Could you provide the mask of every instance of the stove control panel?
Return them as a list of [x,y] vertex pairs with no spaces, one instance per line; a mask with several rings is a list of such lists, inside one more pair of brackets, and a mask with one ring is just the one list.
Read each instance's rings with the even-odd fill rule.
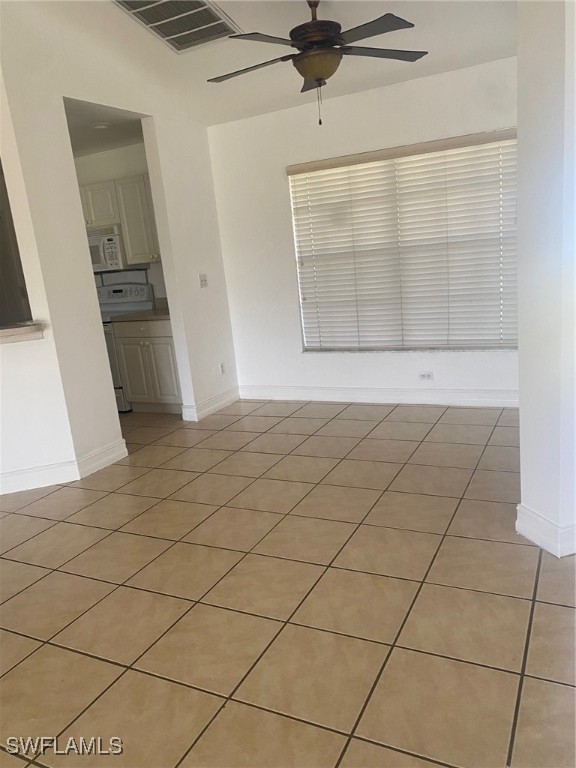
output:
[[147,284],[120,284],[97,287],[98,300],[100,304],[116,304],[140,302],[147,302],[153,299],[152,285]]

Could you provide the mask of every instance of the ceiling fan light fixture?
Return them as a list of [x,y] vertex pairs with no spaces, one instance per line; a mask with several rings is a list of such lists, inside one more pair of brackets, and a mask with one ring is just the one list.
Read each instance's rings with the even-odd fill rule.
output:
[[318,81],[327,80],[337,71],[343,54],[337,49],[317,49],[304,52],[298,55],[293,59],[293,63],[299,74],[306,80]]

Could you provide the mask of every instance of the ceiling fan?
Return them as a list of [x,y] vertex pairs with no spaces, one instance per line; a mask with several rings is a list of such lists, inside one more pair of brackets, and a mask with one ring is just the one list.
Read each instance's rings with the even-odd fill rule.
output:
[[343,55],[372,57],[414,62],[426,55],[427,51],[410,51],[352,46],[349,44],[377,35],[401,29],[412,28],[413,24],[391,13],[386,14],[372,21],[342,32],[340,23],[334,21],[317,19],[317,10],[320,0],[306,0],[312,15],[312,19],[292,29],[289,34],[290,39],[277,37],[259,33],[251,33],[231,35],[230,39],[237,39],[264,42],[288,46],[297,49],[298,53],[283,56],[230,73],[209,79],[208,82],[222,82],[234,77],[280,62],[291,61],[304,80],[301,92],[321,87],[337,70]]

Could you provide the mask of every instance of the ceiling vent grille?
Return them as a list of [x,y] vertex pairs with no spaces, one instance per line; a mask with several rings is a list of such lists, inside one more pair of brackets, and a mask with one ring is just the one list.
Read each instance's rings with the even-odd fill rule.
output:
[[211,2],[198,0],[113,0],[116,4],[129,13],[129,15],[166,43],[176,52],[183,52],[201,44],[213,41],[241,31],[236,24]]

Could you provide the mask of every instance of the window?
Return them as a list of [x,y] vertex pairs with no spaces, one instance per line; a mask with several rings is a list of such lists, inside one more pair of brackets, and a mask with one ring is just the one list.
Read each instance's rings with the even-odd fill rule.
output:
[[0,162],[0,328],[12,326],[21,323],[27,323],[31,321],[31,313],[20,258],[2,167]]
[[304,346],[306,350],[372,350],[442,348],[512,348],[517,344],[516,265],[516,141],[508,131],[498,137],[477,136],[398,149],[370,155],[288,168],[293,217]]

